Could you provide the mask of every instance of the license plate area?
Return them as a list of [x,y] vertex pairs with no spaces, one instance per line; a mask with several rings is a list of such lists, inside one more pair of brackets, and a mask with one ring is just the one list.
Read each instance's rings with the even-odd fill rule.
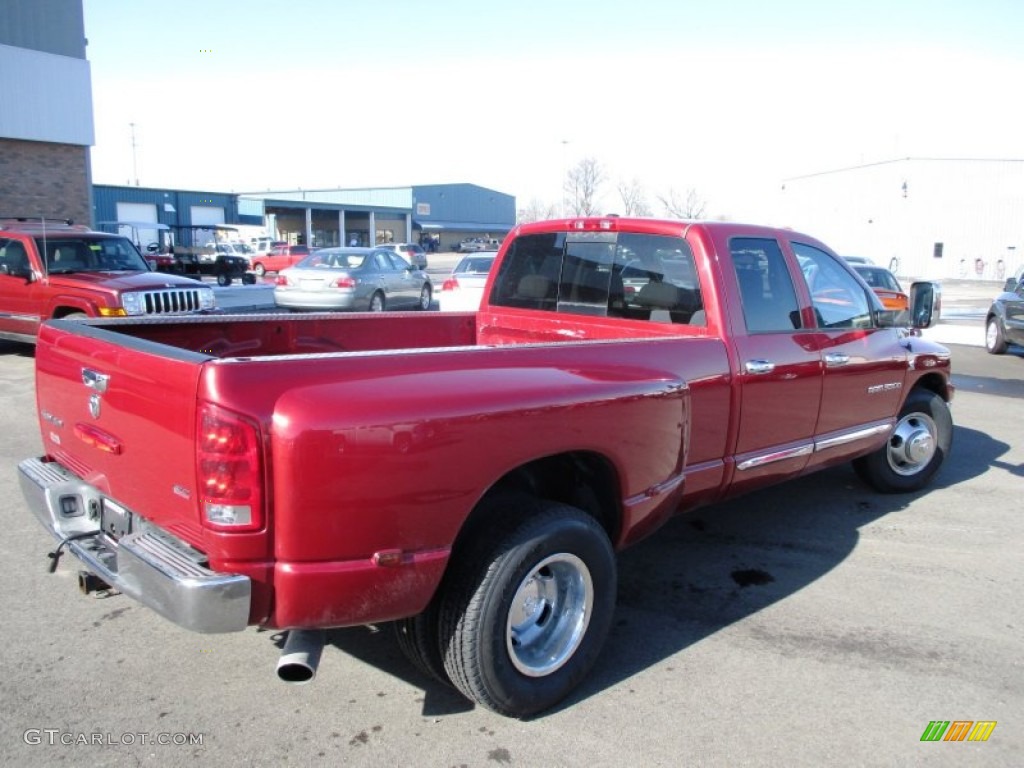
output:
[[132,513],[109,499],[104,499],[102,504],[100,520],[101,529],[109,536],[116,540],[132,532],[133,528],[133,517]]

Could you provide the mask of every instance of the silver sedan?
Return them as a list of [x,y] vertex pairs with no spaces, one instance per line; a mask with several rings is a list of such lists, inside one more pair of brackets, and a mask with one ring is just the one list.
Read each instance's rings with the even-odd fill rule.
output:
[[396,253],[382,249],[349,247],[320,249],[278,274],[275,284],[274,297],[276,305],[286,309],[381,311],[388,309],[429,309],[432,301],[432,287],[427,274],[411,265]]

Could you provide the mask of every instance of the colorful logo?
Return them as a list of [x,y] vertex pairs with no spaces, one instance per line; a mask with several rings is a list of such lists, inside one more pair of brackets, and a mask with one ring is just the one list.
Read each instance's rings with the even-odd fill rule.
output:
[[997,725],[997,721],[930,721],[919,741],[987,741]]

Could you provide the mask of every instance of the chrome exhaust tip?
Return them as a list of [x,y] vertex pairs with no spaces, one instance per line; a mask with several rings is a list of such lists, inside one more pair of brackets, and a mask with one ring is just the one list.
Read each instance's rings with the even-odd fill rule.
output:
[[289,631],[277,667],[277,675],[281,681],[291,684],[304,684],[312,681],[316,673],[325,640],[323,630],[300,630],[296,629]]

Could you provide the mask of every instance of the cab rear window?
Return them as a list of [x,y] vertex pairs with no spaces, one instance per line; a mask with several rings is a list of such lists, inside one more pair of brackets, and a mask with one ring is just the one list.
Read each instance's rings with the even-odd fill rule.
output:
[[699,324],[703,322],[703,302],[691,248],[683,239],[656,235],[602,232],[558,232],[517,237],[511,244],[501,264],[490,298],[491,305],[573,314],[594,315],[664,322]]

